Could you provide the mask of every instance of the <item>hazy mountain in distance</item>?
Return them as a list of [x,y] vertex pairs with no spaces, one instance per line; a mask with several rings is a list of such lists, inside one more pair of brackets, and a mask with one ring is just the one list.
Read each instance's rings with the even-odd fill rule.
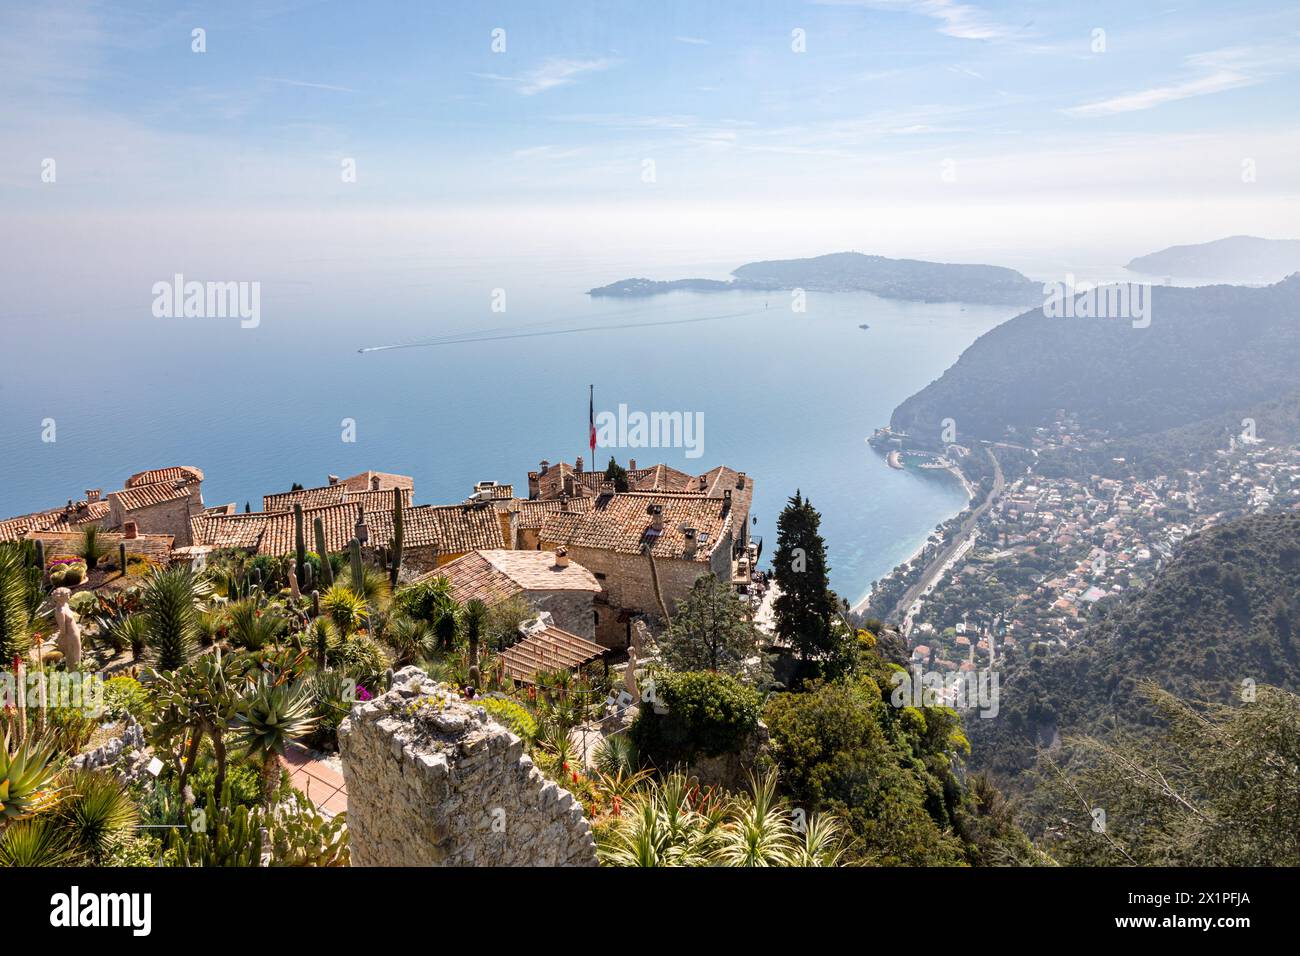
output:
[[1280,398],[1296,390],[1295,370],[1300,361],[1300,275],[1267,287],[1220,285],[1192,288],[1157,286],[1150,290],[1148,326],[1138,327],[1128,318],[1049,317],[1041,307],[1018,315],[979,337],[940,378],[903,402],[893,413],[890,425],[922,444],[939,442],[945,418],[954,420],[959,440],[1000,439],[1007,435],[1028,437],[1034,428],[1054,424],[1061,409],[1074,416],[1083,426],[1103,430],[1113,438],[1130,439],[1202,421],[1229,411]]
[[644,296],[681,289],[701,291],[801,289],[822,292],[864,291],[886,298],[928,302],[949,301],[982,304],[1026,305],[1043,301],[1042,286],[1014,270],[991,265],[942,263],[864,255],[856,252],[842,252],[804,259],[777,260],[749,263],[734,270],[732,282],[701,279],[662,281],[628,279],[590,290],[592,296]]
[[1205,243],[1175,246],[1131,260],[1126,266],[1128,270],[1148,275],[1264,283],[1275,282],[1300,270],[1300,240],[1277,240],[1246,236],[1235,236]]

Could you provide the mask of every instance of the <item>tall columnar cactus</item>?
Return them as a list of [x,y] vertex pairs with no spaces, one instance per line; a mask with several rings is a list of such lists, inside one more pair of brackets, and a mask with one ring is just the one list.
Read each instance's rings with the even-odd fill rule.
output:
[[35,545],[35,556],[37,565],[43,574],[46,567],[46,559],[44,542],[38,538],[34,543]]
[[126,547],[124,542],[119,542],[119,572],[124,575],[127,570],[127,566]]
[[358,594],[364,594],[364,576],[361,545],[358,539],[354,537],[349,544],[351,559],[351,568],[352,590]]
[[301,503],[294,503],[294,518],[295,550],[296,572],[300,581],[305,580],[306,554],[304,515]]
[[392,556],[390,568],[390,585],[396,589],[402,562],[404,539],[403,514],[403,496],[400,488],[393,488],[393,495],[394,500],[393,509],[393,531]]
[[316,517],[313,522],[316,548],[320,558],[322,583],[326,589],[332,587],[334,582],[332,567],[329,560],[329,556],[322,517]]

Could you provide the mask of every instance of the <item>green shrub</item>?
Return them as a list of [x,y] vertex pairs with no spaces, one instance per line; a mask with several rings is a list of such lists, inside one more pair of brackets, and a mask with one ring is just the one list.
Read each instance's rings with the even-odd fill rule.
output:
[[105,715],[110,718],[117,719],[125,718],[128,714],[140,720],[144,719],[149,707],[149,695],[137,679],[129,676],[119,676],[108,679],[103,686]]
[[389,661],[382,648],[376,641],[363,635],[354,635],[344,640],[334,654],[333,663],[357,683],[376,695],[381,692],[382,677],[389,667]]
[[655,682],[655,696],[665,713],[657,713],[653,703],[643,702],[630,734],[639,752],[657,766],[668,767],[693,761],[697,755],[710,756],[737,752],[757,727],[762,704],[761,694],[726,674],[701,671],[658,675]]
[[531,743],[536,737],[538,729],[537,722],[524,706],[516,701],[507,698],[485,697],[479,701],[489,715],[495,718],[527,743]]

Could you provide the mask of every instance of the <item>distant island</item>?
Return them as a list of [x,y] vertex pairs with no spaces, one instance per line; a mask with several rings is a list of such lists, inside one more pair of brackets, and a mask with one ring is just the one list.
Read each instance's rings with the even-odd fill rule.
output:
[[864,255],[856,252],[844,252],[803,259],[777,260],[750,263],[733,270],[731,281],[697,278],[663,281],[640,278],[630,278],[589,290],[591,296],[640,297],[675,291],[718,292],[736,290],[778,291],[798,288],[818,292],[868,292],[886,298],[928,302],[949,301],[983,304],[1027,305],[1042,302],[1042,286],[1016,271],[1005,267],[974,264],[952,264]]
[[1268,283],[1275,282],[1300,270],[1300,240],[1277,240],[1246,236],[1235,236],[1204,243],[1175,246],[1131,260],[1126,266],[1128,270],[1148,275]]

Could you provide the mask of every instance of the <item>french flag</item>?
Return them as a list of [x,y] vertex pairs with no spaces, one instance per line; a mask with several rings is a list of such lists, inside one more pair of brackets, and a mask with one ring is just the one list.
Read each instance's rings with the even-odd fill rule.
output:
[[592,455],[593,468],[596,461],[594,455],[597,442],[597,434],[594,419],[594,384],[589,387],[589,444]]

